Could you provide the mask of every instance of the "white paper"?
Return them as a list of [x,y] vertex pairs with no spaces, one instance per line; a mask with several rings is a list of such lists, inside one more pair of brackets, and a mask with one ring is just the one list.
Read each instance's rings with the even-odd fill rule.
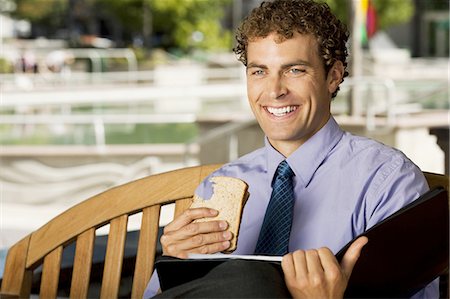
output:
[[281,262],[282,258],[282,256],[274,256],[252,255],[235,255],[219,253],[215,254],[199,254],[192,253],[188,254],[188,259],[236,259],[253,260],[270,261],[274,261]]

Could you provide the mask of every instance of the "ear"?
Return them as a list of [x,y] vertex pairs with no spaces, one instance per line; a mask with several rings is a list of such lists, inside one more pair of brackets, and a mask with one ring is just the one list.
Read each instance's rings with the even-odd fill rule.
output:
[[338,60],[337,60],[329,71],[327,76],[328,90],[331,95],[335,92],[342,81],[344,74],[344,67],[342,61]]

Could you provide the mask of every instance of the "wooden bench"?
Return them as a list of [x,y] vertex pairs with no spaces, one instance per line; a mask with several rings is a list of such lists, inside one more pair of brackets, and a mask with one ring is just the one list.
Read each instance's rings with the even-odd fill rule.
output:
[[[80,203],[64,212],[11,247],[8,252],[1,289],[1,298],[30,298],[33,281],[33,272],[41,271],[38,291],[40,298],[57,298],[60,277],[70,277],[70,289],[69,294],[71,298],[87,298],[92,274],[101,272],[100,298],[118,298],[122,272],[132,273],[131,298],[141,298],[152,273],[158,240],[159,219],[161,206],[175,202],[175,215],[179,214],[190,205],[195,189],[203,179],[220,165],[216,164],[186,168],[150,176],[113,188]],[[130,258],[124,254],[128,218],[137,213],[142,213],[141,227],[138,235],[136,255]],[[97,229],[109,224],[109,232],[107,240],[104,262],[92,264]],[[448,190],[450,177],[431,173],[424,173],[431,187],[442,186]],[[73,269],[61,269],[63,250],[69,246],[75,246]],[[448,298],[448,270],[441,280],[441,297]]]

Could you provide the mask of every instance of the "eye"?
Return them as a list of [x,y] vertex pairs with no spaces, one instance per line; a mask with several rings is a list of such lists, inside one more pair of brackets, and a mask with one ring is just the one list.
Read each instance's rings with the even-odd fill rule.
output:
[[266,70],[262,68],[252,67],[247,69],[247,76],[256,77],[262,77],[266,74]]
[[287,71],[288,75],[297,75],[301,74],[305,72],[305,70],[300,68],[294,67],[296,68],[291,68]]

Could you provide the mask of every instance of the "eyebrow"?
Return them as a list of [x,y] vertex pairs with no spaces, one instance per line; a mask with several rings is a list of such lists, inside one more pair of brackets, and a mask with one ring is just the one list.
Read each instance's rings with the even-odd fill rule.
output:
[[290,67],[299,65],[304,66],[312,66],[310,65],[312,64],[307,61],[301,60],[297,60],[299,61],[295,61],[291,63],[284,64],[283,63],[282,68],[288,68]]
[[246,68],[248,69],[251,68],[258,68],[267,69],[267,66],[265,65],[263,65],[255,63],[249,63]]
[[[281,65],[281,69],[284,69],[299,65],[304,66],[310,66],[312,65],[308,62],[304,60],[298,60],[293,62],[292,62]],[[247,69],[252,68],[258,68],[265,69],[269,68],[266,65],[254,63],[250,63],[247,65]]]

